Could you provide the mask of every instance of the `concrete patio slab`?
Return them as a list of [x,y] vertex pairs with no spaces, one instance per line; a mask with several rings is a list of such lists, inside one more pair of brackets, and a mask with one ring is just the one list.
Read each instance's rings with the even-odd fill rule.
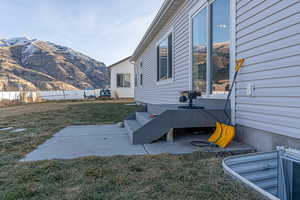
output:
[[193,141],[198,140],[200,139],[199,135],[190,135],[186,136],[180,135],[181,136],[177,136],[174,142],[158,141],[154,143],[150,144],[146,144],[144,145],[147,152],[150,154],[154,155],[163,153],[174,154],[184,154],[191,153],[197,150],[199,150],[199,148],[192,145],[191,144],[190,142]]
[[133,145],[129,144],[128,136],[126,131],[124,128],[120,128],[116,125],[103,125],[99,126],[73,126],[67,127],[56,134],[50,139],[43,144],[38,147],[37,149],[30,153],[23,159],[20,161],[36,161],[41,160],[64,159],[72,159],[81,157],[92,156],[102,156],[125,155],[143,155],[147,154],[143,146],[141,145]]
[[[252,147],[243,143],[238,142],[236,141],[232,141],[232,143],[226,148],[218,148],[220,147],[209,146],[199,147],[199,150],[206,152],[221,153],[226,153],[239,154],[250,153],[255,152],[255,149]],[[198,138],[198,140],[203,141],[208,141],[208,140],[210,136],[208,135],[199,135]]]
[[[127,130],[118,126],[116,123],[112,125],[79,126],[70,126],[63,129],[32,152],[26,155],[21,161],[34,161],[60,159],[71,159],[89,156],[104,156],[127,155],[154,155],[163,153],[174,154],[182,154],[191,153],[200,149],[194,146],[189,142],[196,140],[202,140],[206,141],[208,136],[194,135],[190,135],[186,136],[182,135],[176,137],[175,142],[171,143],[164,141],[158,141],[152,144],[138,145],[130,145]],[[209,149],[202,149],[200,150],[215,151],[221,151],[221,148]],[[233,148],[237,148],[242,147],[237,145],[233,145]]]

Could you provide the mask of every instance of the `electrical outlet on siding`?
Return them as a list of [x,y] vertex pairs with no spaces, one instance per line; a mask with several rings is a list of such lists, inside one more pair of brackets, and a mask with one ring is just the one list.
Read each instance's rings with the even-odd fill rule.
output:
[[249,83],[247,86],[247,96],[249,97],[253,97],[254,95],[255,88],[255,84],[253,83]]

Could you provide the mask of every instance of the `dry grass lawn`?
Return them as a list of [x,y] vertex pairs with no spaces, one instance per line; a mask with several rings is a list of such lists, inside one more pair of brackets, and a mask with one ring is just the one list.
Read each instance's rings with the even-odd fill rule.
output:
[[53,102],[15,106],[0,109],[0,126],[6,127],[11,126],[22,128],[27,128],[27,132],[14,134],[7,132],[0,132],[0,199],[6,200],[27,199],[31,200],[50,199],[56,200],[63,199],[69,200],[90,199],[126,199],[130,200],[135,199],[139,200],[146,199],[165,199],[176,200],[203,199],[254,200],[259,198],[256,194],[224,175],[221,165],[221,158],[216,158],[214,154],[210,154],[198,152],[188,155],[126,156],[118,156],[105,158],[101,157],[90,157],[71,160],[62,160],[22,163],[18,160],[51,137],[57,131],[68,125],[98,124],[120,122],[139,107],[134,106],[127,106],[122,102],[109,102],[89,101],[87,102]]

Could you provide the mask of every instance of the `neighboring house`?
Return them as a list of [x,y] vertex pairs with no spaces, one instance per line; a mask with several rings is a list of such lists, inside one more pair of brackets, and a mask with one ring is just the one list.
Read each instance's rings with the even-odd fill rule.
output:
[[278,145],[283,145],[300,149],[300,0],[294,0],[207,0],[166,0],[132,56],[131,61],[135,62],[135,68],[138,85],[135,89],[135,99],[150,106],[157,105],[166,106],[178,103],[179,92],[186,90],[197,90],[202,92],[202,97],[198,101],[199,105],[208,101],[220,102],[220,106],[223,106],[230,84],[235,66],[235,59],[246,58],[245,66],[240,71],[231,100],[232,120],[237,125],[237,138],[255,147],[259,150],[269,150]]
[[128,57],[116,63],[109,66],[111,74],[111,93],[113,98],[134,98],[134,66],[130,61],[130,57]]

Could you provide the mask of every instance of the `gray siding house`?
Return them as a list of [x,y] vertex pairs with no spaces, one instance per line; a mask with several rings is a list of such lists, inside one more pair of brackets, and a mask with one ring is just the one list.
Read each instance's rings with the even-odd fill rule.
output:
[[192,90],[202,91],[202,96],[197,100],[197,104],[204,104],[208,101],[220,102],[222,108],[234,73],[236,59],[245,58],[246,61],[239,74],[231,99],[231,118],[237,128],[237,139],[253,146],[260,150],[269,150],[279,145],[283,145],[300,149],[300,0],[294,0],[166,0],[138,46],[132,56],[131,61],[135,62],[135,70],[137,82],[135,89],[135,99],[150,106],[157,105],[163,106],[179,104],[178,99],[181,91]]

